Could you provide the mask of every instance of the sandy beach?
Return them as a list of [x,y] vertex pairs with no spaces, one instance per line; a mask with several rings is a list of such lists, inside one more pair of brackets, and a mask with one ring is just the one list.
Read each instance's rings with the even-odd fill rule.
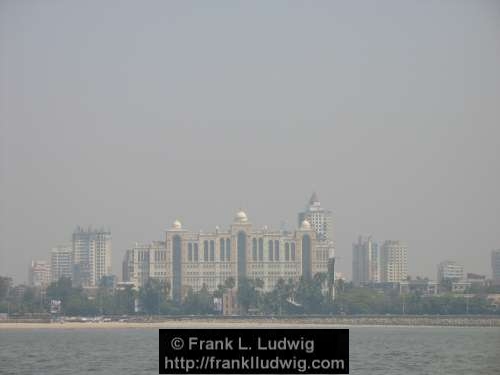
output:
[[180,321],[152,322],[80,322],[48,323],[16,323],[14,322],[0,323],[0,330],[23,329],[129,329],[133,328],[138,329],[164,329],[185,328],[196,329],[219,328],[280,328],[297,328],[297,326],[306,326],[310,328],[338,327],[343,326],[338,324],[297,322],[284,321],[276,322],[243,320],[245,321],[199,321],[195,320],[191,321],[184,320]]
[[8,321],[0,322],[0,330],[33,329],[129,329],[133,328],[140,329],[158,329],[189,328],[193,329],[222,328],[275,328],[279,329],[303,327],[312,328],[340,328],[352,326],[445,326],[476,327],[500,327],[500,317],[479,317],[437,316],[433,317],[425,316],[397,316],[385,317],[367,316],[365,317],[342,317],[299,319],[289,318],[274,319],[270,318],[249,319],[241,318],[212,319],[208,318],[195,318],[169,319],[161,321],[134,321],[120,322],[116,321],[100,322],[93,321],[85,322],[22,322]]

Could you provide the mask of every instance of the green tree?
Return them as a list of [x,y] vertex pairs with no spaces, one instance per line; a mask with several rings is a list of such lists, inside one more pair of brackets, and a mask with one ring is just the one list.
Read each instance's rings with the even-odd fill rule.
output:
[[224,283],[224,287],[227,289],[233,289],[235,286],[236,282],[234,277],[230,277],[226,279]]
[[226,289],[223,284],[218,284],[217,289],[213,292],[214,297],[218,298],[222,298],[224,294],[226,291]]
[[44,312],[44,308],[41,297],[41,292],[39,288],[33,287],[25,287],[24,292],[17,297],[9,299],[10,308],[10,312],[14,312],[22,314],[31,313],[40,313]]
[[9,291],[11,287],[12,283],[12,279],[9,277],[4,277],[0,276],[0,302],[1,302],[7,299],[8,294],[9,296]]
[[296,287],[295,283],[291,279],[286,282],[282,279],[279,279],[272,291],[263,294],[261,309],[261,311],[267,314],[275,314],[279,315],[288,314],[293,314],[297,313],[297,307],[293,305],[290,301],[293,297],[294,291]]
[[219,284],[214,292],[214,297],[218,298],[222,298],[225,292],[226,294],[227,290],[229,290],[233,289],[235,285],[235,279],[232,277],[230,277],[225,280],[224,284]]
[[113,284],[110,278],[104,276],[100,281],[95,302],[100,314],[103,315],[107,315],[116,314],[117,307],[115,297],[115,292],[113,289]]
[[162,282],[158,280],[153,278],[149,278],[144,286],[140,289],[139,294],[139,298],[144,312],[151,315],[160,313],[160,306],[165,303],[167,295],[169,294],[170,287],[168,283]]
[[322,292],[323,286],[325,282],[327,277],[325,273],[316,273],[312,279],[309,279],[302,277],[299,282],[296,293],[296,298],[298,302],[302,305],[305,313],[308,314],[315,314],[322,313],[326,310],[325,305],[325,299]]
[[94,300],[89,299],[83,292],[81,289],[75,289],[74,293],[65,298],[63,308],[62,306],[63,311],[66,315],[70,315],[93,316],[99,314],[99,309]]
[[240,312],[244,315],[248,314],[249,308],[258,308],[259,304],[261,300],[261,292],[260,290],[263,286],[263,281],[259,279],[240,278],[238,281],[237,299],[240,307]]
[[204,284],[199,292],[195,292],[190,288],[186,297],[183,302],[183,311],[187,314],[201,314],[199,315],[208,314],[214,314],[214,307],[213,298],[206,285]]
[[71,295],[75,292],[72,287],[72,282],[70,278],[65,277],[61,277],[59,280],[50,284],[46,291],[46,294],[49,299],[61,300],[63,305],[70,295]]
[[115,290],[114,297],[114,314],[121,315],[134,313],[135,305],[136,293],[131,286],[127,286],[125,289]]
[[96,299],[90,299],[81,287],[73,288],[71,278],[63,277],[57,281],[50,284],[46,291],[46,295],[47,301],[54,300],[61,300],[61,309],[63,314],[70,315],[92,316],[103,312],[100,307],[98,298]]

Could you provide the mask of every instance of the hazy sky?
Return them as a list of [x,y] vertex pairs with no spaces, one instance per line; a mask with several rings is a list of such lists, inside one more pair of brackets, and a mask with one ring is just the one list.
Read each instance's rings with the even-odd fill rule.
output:
[[164,239],[164,230],[178,217],[188,229],[208,231],[229,225],[239,207],[245,208],[252,223],[278,228],[283,220],[294,229],[297,212],[302,209],[315,189],[323,205],[334,211],[338,271],[351,276],[351,245],[359,234],[372,234],[377,240],[402,239],[409,243],[409,274],[435,277],[437,262],[451,258],[466,265],[466,271],[490,274],[490,250],[500,247],[500,3],[496,1],[245,1],[133,1],[1,1],[0,6],[0,200],[0,275],[14,276],[16,282],[26,281],[30,259],[49,259],[50,248],[68,241],[75,226],[106,226],[113,232],[113,271],[121,277],[121,257],[132,243]]

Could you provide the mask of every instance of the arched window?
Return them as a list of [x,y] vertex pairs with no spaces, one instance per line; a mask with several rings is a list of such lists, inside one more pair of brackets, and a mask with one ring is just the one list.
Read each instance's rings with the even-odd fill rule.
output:
[[226,261],[230,261],[231,259],[231,243],[229,238],[227,238],[226,241]]
[[199,261],[199,254],[198,243],[194,243],[194,261],[197,262]]
[[175,301],[180,301],[182,297],[181,295],[182,283],[182,244],[180,235],[175,235],[172,240],[173,247],[172,258],[173,268],[172,289],[173,297]]
[[291,245],[291,260],[294,261],[296,260],[296,247],[295,242],[292,242]]
[[311,279],[312,270],[311,269],[311,240],[309,235],[304,235],[302,239],[302,276],[307,279]]
[[277,261],[279,261],[280,257],[280,244],[279,240],[275,240],[275,246],[274,244],[275,250],[275,254],[274,259]]
[[203,244],[204,260],[206,262],[210,261],[209,260],[209,253],[208,244],[208,240],[205,240]]
[[286,242],[285,245],[285,261],[289,261],[290,259],[290,246],[288,242]]
[[263,261],[264,247],[263,242],[263,238],[259,238],[258,243],[259,247],[258,252],[259,250],[259,261]]
[[268,259],[269,261],[273,261],[274,255],[273,246],[273,242],[274,241],[270,240],[268,242]]
[[237,240],[237,246],[238,268],[238,278],[245,277],[246,275],[246,259],[247,237],[245,232],[241,231],[238,233]]
[[252,259],[255,263],[257,260],[257,240],[258,239],[254,238],[252,240]]
[[223,261],[225,260],[225,241],[222,237],[220,240],[220,260]]
[[210,260],[211,262],[215,261],[215,242],[214,240],[210,240]]

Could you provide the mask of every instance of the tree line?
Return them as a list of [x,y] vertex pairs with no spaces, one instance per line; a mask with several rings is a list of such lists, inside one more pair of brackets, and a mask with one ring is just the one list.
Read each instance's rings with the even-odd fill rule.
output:
[[82,288],[72,285],[71,279],[63,278],[50,284],[43,293],[39,288],[27,287],[21,295],[14,294],[8,278],[0,277],[0,313],[22,314],[33,313],[49,313],[51,300],[61,300],[61,314],[70,316],[129,315],[135,314],[158,315],[208,315],[221,314],[219,302],[227,292],[232,291],[239,305],[239,315],[277,315],[346,314],[350,315],[367,314],[500,314],[500,306],[491,303],[485,294],[480,291],[470,298],[463,295],[446,294],[435,296],[426,296],[417,291],[402,295],[398,290],[381,291],[368,287],[357,287],[342,280],[336,280],[334,302],[328,299],[325,289],[326,275],[319,272],[311,279],[302,278],[297,281],[280,279],[272,290],[265,292],[263,280],[245,278],[239,279],[229,278],[214,291],[210,292],[205,284],[198,292],[190,289],[180,303],[170,298],[170,284],[151,278],[138,290],[128,287],[118,289],[103,280],[94,294],[90,295]]

